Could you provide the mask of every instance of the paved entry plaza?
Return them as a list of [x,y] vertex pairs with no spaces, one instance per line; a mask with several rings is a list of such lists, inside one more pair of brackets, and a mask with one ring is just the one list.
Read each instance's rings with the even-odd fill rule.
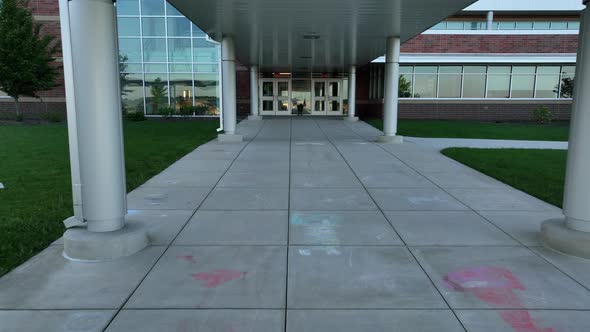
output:
[[0,280],[0,331],[86,331],[275,332],[448,331],[541,332],[590,331],[590,260],[569,257],[543,248],[537,238],[542,221],[562,215],[560,210],[446,158],[435,149],[411,143],[399,145],[380,145],[372,142],[381,133],[363,122],[351,123],[338,120],[302,118],[276,118],[259,121],[242,121],[237,130],[246,136],[244,143],[231,144],[210,143],[200,147],[128,195],[129,223],[149,226],[152,246],[128,258],[107,262],[71,262],[63,259],[60,241]]

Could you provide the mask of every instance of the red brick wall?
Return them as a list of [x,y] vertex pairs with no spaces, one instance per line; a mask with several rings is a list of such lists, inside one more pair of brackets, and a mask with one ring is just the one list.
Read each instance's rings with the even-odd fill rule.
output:
[[491,35],[487,34],[483,35],[449,35],[428,34],[417,36],[402,45],[402,53],[576,53],[578,36],[576,35]]
[[59,16],[59,5],[58,0],[29,0],[29,5],[34,15],[55,16]]
[[[437,102],[401,101],[399,107],[399,117],[403,119],[422,119],[455,120],[494,121],[529,121],[533,120],[533,111],[541,106],[545,106],[553,111],[556,120],[569,120],[571,109],[571,102],[565,101],[549,102],[545,101],[523,102],[514,101],[510,102],[500,102],[492,103],[488,101],[476,102],[471,101]],[[383,102],[369,102],[365,101],[359,101],[357,107],[357,113],[362,118],[369,118],[382,117],[383,107]]]

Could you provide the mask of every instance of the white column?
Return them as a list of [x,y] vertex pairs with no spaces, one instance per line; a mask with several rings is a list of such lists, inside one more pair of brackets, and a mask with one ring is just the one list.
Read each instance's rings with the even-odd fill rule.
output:
[[387,37],[385,64],[384,106],[383,113],[383,127],[384,136],[379,137],[377,141],[384,143],[402,143],[404,139],[400,136],[396,136],[397,129],[399,82],[399,69],[400,51],[401,45],[399,37]]
[[222,87],[223,117],[225,134],[218,135],[218,140],[221,142],[231,142],[242,141],[242,137],[240,135],[236,135],[237,115],[236,84],[236,64],[234,40],[232,36],[223,36],[221,43],[222,77],[223,82]]
[[251,109],[250,113],[249,120],[260,120],[263,118],[259,114],[259,99],[258,101],[259,95],[258,87],[259,81],[258,82],[259,74],[258,66],[252,65],[250,68],[250,79],[251,91],[250,95],[251,103],[250,109]]
[[70,0],[70,15],[72,52],[74,73],[73,77],[75,86],[80,167],[82,181],[82,196],[84,203],[84,218],[88,222],[88,231],[108,232],[120,229],[124,226],[124,218],[126,214],[126,194],[122,128],[122,115],[120,107],[119,70],[115,8],[111,0]]
[[356,65],[351,65],[349,70],[348,85],[348,117],[344,120],[351,121],[358,121],[358,117],[356,115]]
[[130,255],[144,248],[148,243],[147,233],[137,226],[124,227],[127,209],[126,202],[126,187],[123,140],[116,16],[113,0],[73,0],[60,2],[64,14],[61,18],[63,22],[62,29],[69,27],[70,38],[65,40],[67,68],[66,87],[74,88],[67,93],[74,94],[76,130],[77,134],[81,190],[85,227],[75,227],[68,229],[64,235],[64,252],[67,257],[83,260],[105,260]]
[[[579,39],[573,102],[570,128],[569,147],[567,164],[563,211],[565,219],[550,220],[545,222],[542,227],[542,238],[547,245],[565,253],[583,257],[590,258],[590,151],[590,113],[590,94],[586,93],[590,88],[590,9],[586,8],[582,11],[581,25]],[[589,0],[583,2],[588,5]]]
[[487,14],[487,24],[486,28],[487,30],[491,30],[493,29],[494,13],[493,11],[488,11]]

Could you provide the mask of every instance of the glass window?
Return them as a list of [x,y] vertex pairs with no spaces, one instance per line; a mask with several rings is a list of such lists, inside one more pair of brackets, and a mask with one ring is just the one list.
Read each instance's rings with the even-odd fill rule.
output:
[[147,73],[167,73],[167,65],[158,63],[157,64],[151,63],[146,63],[144,66],[146,74]]
[[437,66],[415,66],[414,87],[414,98],[436,98],[437,82],[438,81],[437,74]]
[[143,74],[122,74],[121,77],[121,91],[122,105],[124,110],[128,112],[144,112],[144,106],[143,99],[144,101],[143,88]]
[[158,36],[165,36],[166,32],[165,23],[165,19],[157,17],[143,17],[142,20],[143,36],[149,36],[147,37]]
[[487,66],[465,66],[464,69],[463,98],[485,98],[486,82],[486,76]]
[[399,90],[398,94],[400,98],[411,98],[413,94],[413,66],[400,66]]
[[557,98],[558,94],[559,87],[560,73],[561,68],[558,66],[539,66],[537,70],[536,98]]
[[573,98],[573,92],[575,73],[575,66],[563,66],[561,72],[560,91],[559,98]]
[[567,30],[567,22],[551,22],[551,30]]
[[119,46],[118,44],[119,49],[120,57],[125,58],[127,62],[142,62],[141,55],[142,57],[141,50],[141,42],[139,38],[120,38],[119,41]]
[[438,98],[461,98],[462,66],[439,66],[439,87]]
[[201,38],[194,38],[193,40],[194,54],[193,54],[195,62],[204,63],[218,63],[219,52],[218,50],[219,46],[213,43]]
[[190,22],[187,18],[181,17],[173,17],[171,18],[167,18],[168,28],[168,36],[177,37],[190,37],[191,32],[190,27]]
[[195,72],[202,73],[215,73],[219,72],[219,66],[216,64],[195,64],[194,67]]
[[145,85],[146,107],[146,113],[149,114],[159,115],[162,109],[168,106],[168,83],[166,74],[145,74]]
[[192,33],[193,37],[205,38],[207,35],[199,28],[195,25],[191,23],[192,29]]
[[170,64],[169,65],[169,71],[172,72],[185,72],[189,73],[192,72],[192,64],[190,63],[172,63]]
[[141,63],[135,63],[121,62],[120,65],[120,72],[131,73],[141,73],[143,72]]
[[219,115],[219,99],[218,76],[214,74],[200,74],[195,76],[195,105],[204,109],[205,114],[210,115]]
[[142,4],[142,15],[151,15],[162,16],[165,14],[164,10],[164,6],[165,0],[141,0]]
[[445,30],[447,29],[447,25],[446,22],[441,22],[437,24],[430,29],[434,30]]
[[498,22],[498,29],[501,30],[514,30],[516,27],[516,22]]
[[170,88],[171,106],[178,110],[182,107],[192,106],[193,102],[192,98],[193,93],[192,89],[193,85],[191,72],[184,74],[170,74]]
[[183,16],[176,8],[166,1],[166,15],[169,16]]
[[447,30],[463,30],[464,28],[464,22],[450,21],[449,21],[445,23],[447,23]]
[[534,29],[537,30],[549,30],[550,28],[550,22],[534,22]]
[[166,38],[144,38],[143,41],[144,62],[167,62],[166,49]]
[[512,71],[513,75],[512,79],[511,98],[533,98],[534,94],[535,76],[535,66],[514,66]]
[[168,39],[168,44],[169,62],[190,62],[192,57],[191,49],[192,51],[191,40],[188,38],[176,38],[172,39]]
[[116,5],[117,15],[139,15],[139,0],[117,0]]
[[519,30],[532,30],[533,28],[533,22],[516,22],[516,29]]
[[465,29],[468,30],[485,30],[487,25],[487,23],[485,22],[465,22]]
[[126,37],[128,36],[135,37],[140,37],[140,25],[139,18],[119,17],[118,16],[117,21],[118,35]]
[[568,22],[568,30],[580,30],[580,22]]
[[510,66],[492,66],[488,68],[487,98],[510,98]]

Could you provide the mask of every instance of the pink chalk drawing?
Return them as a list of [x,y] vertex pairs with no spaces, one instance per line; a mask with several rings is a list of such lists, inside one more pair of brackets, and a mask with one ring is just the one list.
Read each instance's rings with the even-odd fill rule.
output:
[[193,279],[203,281],[203,285],[207,288],[214,288],[222,285],[233,280],[246,276],[247,272],[232,270],[226,270],[223,269],[219,270],[215,270],[208,272],[197,273],[192,275]]
[[[518,279],[508,270],[504,268],[484,266],[480,267],[467,268],[448,273],[442,278],[446,287],[452,290],[462,292],[468,292],[474,295],[481,300],[492,305],[520,309],[524,307],[518,296],[515,292],[516,290],[525,291],[526,289]],[[524,310],[517,310],[513,311],[501,311],[500,315],[504,322],[510,325],[515,332],[555,332],[554,328],[543,328],[537,327],[528,311]]]
[[176,257],[177,259],[186,261],[191,263],[196,264],[197,262],[193,255],[180,255]]

